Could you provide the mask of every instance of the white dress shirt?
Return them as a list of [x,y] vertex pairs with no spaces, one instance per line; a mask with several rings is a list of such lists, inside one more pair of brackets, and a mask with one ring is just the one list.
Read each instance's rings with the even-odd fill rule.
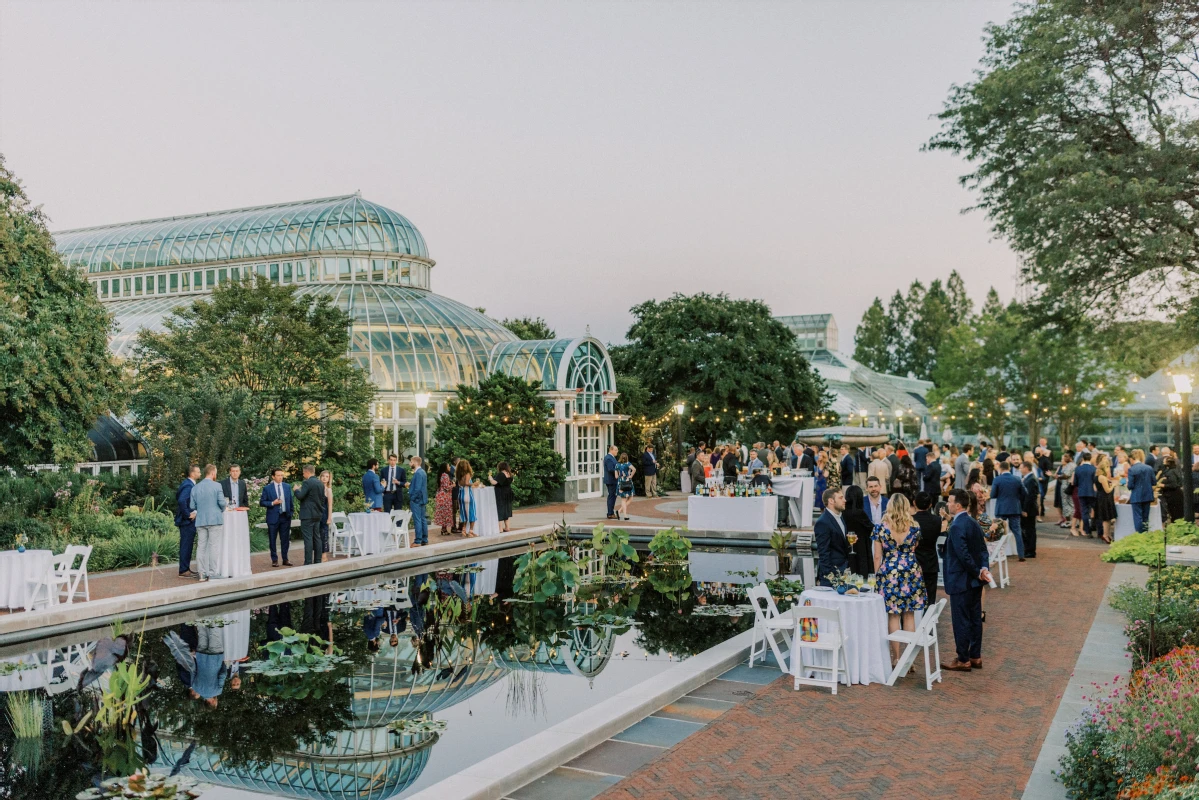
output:
[[878,525],[882,523],[882,518],[883,512],[881,506],[882,495],[880,495],[876,502],[870,495],[866,495],[866,501],[867,509],[873,524]]

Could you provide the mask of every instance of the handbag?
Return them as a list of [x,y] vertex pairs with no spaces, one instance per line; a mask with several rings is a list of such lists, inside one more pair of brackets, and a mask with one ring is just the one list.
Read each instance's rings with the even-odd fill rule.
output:
[[[800,641],[813,642],[818,641],[818,621],[814,619],[800,619]],[[803,605],[806,606],[812,606],[811,599],[805,599]]]

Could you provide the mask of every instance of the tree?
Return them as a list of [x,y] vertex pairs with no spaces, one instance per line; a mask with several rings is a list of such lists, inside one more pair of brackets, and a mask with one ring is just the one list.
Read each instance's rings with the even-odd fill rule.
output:
[[771,316],[770,309],[761,301],[728,299],[727,295],[702,293],[690,296],[676,294],[664,301],[649,300],[630,309],[635,319],[626,336],[628,344],[610,349],[618,373],[637,377],[648,392],[651,405],[659,414],[681,399],[687,406],[689,437],[714,442],[736,431],[747,439],[791,438],[804,419],[812,422],[831,402],[821,379],[798,348],[793,332]]
[[934,373],[945,334],[954,323],[949,296],[944,289],[940,280],[936,278],[920,298],[918,305],[912,307],[909,342],[905,360],[906,371],[921,379],[929,380]]
[[946,292],[948,296],[950,318],[956,323],[968,320],[973,313],[973,305],[966,291],[964,281],[958,271],[952,270],[946,282]]
[[888,347],[887,334],[888,319],[881,301],[876,297],[865,313],[855,332],[855,347],[853,358],[869,368],[882,373],[889,373],[891,366],[891,354]]
[[951,328],[946,334],[942,358],[938,361],[934,375],[935,388],[929,395],[930,404],[934,405],[937,414],[953,428],[983,435],[990,440],[1001,441],[1008,428],[1007,401],[1013,347],[1021,331],[1011,325],[993,289],[982,314],[977,318]]
[[511,319],[504,319],[501,324],[510,330],[519,338],[523,340],[550,340],[556,338],[556,333],[542,317],[533,318],[528,316]]
[[1192,310],[1187,310],[1172,322],[1156,320],[1127,320],[1098,330],[1099,337],[1112,357],[1114,365],[1126,374],[1134,374],[1143,378],[1166,366],[1176,358],[1199,344],[1199,316]]
[[39,463],[64,463],[86,460],[91,448],[86,433],[102,414],[119,411],[125,399],[121,373],[107,348],[111,322],[87,280],[78,269],[64,264],[58,255],[40,208],[31,207],[21,184],[6,167],[0,155],[0,466],[18,470]]
[[1077,318],[1079,310],[1121,308],[1180,288],[1192,290],[1199,275],[1199,185],[1194,169],[1199,160],[1199,118],[1195,101],[1199,94],[1199,18],[1193,0],[1114,0],[1100,4],[1083,0],[1043,0],[1021,3],[1010,21],[986,28],[986,51],[975,81],[953,87],[940,117],[944,126],[926,147],[962,155],[974,166],[960,181],[979,195],[978,207],[1024,260],[1023,273],[1038,292],[1033,310],[1040,315],[1066,320]]
[[[223,468],[234,459],[252,476],[277,465],[294,472],[301,463],[334,462],[359,470],[369,448],[369,404],[376,391],[368,376],[348,355],[351,319],[327,297],[298,297],[293,287],[277,286],[259,277],[256,282],[234,282],[218,287],[210,297],[178,310],[164,321],[165,332],[141,331],[133,359],[137,387],[131,405],[135,421],[151,443],[151,457],[175,465],[204,458]],[[165,474],[162,479],[175,480],[178,474]],[[200,437],[206,425],[211,434]]]
[[539,385],[501,373],[492,373],[476,387],[459,385],[456,398],[437,420],[434,435],[435,444],[427,450],[430,465],[444,464],[454,457],[466,458],[471,464],[476,476],[486,483],[486,477],[502,461],[506,461],[514,472],[513,491],[518,505],[546,501],[565,479],[565,462],[553,445],[554,422],[548,420],[552,412],[551,406],[540,394]]
[[[910,320],[908,316],[906,302],[900,291],[896,290],[889,301],[887,309],[887,323],[885,329],[885,333],[888,349],[891,355],[888,373],[893,374],[906,374],[909,328]],[[909,296],[915,295],[916,281],[909,288]]]

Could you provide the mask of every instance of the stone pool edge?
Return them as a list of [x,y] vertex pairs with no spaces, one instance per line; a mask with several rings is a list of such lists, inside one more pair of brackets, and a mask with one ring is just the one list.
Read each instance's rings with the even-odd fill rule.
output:
[[539,778],[719,676],[744,660],[753,636],[752,628],[615,695],[597,707],[583,711],[410,796],[407,800],[445,800],[448,796],[465,800],[497,800]]

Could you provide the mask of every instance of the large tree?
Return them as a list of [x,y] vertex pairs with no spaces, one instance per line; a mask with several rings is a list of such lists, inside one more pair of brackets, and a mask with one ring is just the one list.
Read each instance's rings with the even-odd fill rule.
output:
[[930,380],[935,372],[942,345],[950,328],[970,318],[972,305],[959,272],[951,271],[946,283],[934,278],[927,288],[918,280],[910,283],[906,296],[897,289],[885,310],[880,298],[876,298],[860,321],[855,337],[855,359],[877,371],[903,375],[912,374],[921,379]]
[[757,300],[732,300],[726,296],[702,293],[690,296],[676,294],[664,301],[647,301],[630,309],[635,320],[627,334],[628,343],[611,349],[617,372],[637,377],[648,392],[650,403],[661,413],[680,399],[687,404],[689,437],[712,442],[735,433],[747,439],[790,439],[797,428],[814,422],[830,402],[822,380],[798,348],[793,332],[772,317],[769,307]]
[[854,359],[868,367],[879,372],[886,373],[890,372],[892,365],[892,359],[887,340],[887,328],[888,322],[886,312],[880,299],[876,297],[865,313],[855,332],[855,347],[853,355]]
[[506,461],[514,473],[513,490],[517,504],[528,504],[548,500],[565,478],[565,462],[553,445],[554,423],[548,419],[553,407],[541,396],[539,385],[501,373],[492,373],[476,387],[461,385],[446,411],[438,417],[434,434],[435,444],[426,451],[435,475],[437,467],[455,457],[465,458],[470,462],[477,478],[487,483],[487,475],[495,471],[498,464]]
[[961,182],[979,194],[978,206],[1024,260],[1023,273],[1037,292],[1035,311],[1044,316],[1075,320],[1080,309],[1108,314],[1181,287],[1191,292],[1199,275],[1199,52],[1199,10],[1193,0],[1043,0],[1020,3],[1010,21],[986,28],[986,51],[975,80],[952,88],[941,117],[943,128],[928,146],[965,156],[974,168]]
[[[368,376],[348,355],[351,318],[327,297],[299,296],[293,287],[277,286],[259,277],[255,282],[233,282],[217,288],[210,297],[180,309],[164,321],[164,332],[141,331],[132,363],[136,376],[136,390],[131,405],[134,417],[151,442],[154,457],[171,465],[184,460],[215,459],[219,467],[236,460],[253,476],[277,464],[293,471],[303,462],[318,462],[345,457],[355,469],[368,448],[369,404],[376,391]],[[193,433],[206,425],[214,434],[201,439]],[[171,481],[178,475],[166,474],[159,479]]]
[[100,415],[120,409],[124,396],[120,370],[110,355],[107,342],[111,322],[82,272],[61,262],[40,208],[31,207],[19,181],[8,171],[0,155],[0,466],[19,470],[31,464],[85,461],[91,449],[86,434]]
[[556,338],[556,333],[542,317],[526,317],[505,319],[500,323],[510,330],[519,338],[523,340],[548,340]]

